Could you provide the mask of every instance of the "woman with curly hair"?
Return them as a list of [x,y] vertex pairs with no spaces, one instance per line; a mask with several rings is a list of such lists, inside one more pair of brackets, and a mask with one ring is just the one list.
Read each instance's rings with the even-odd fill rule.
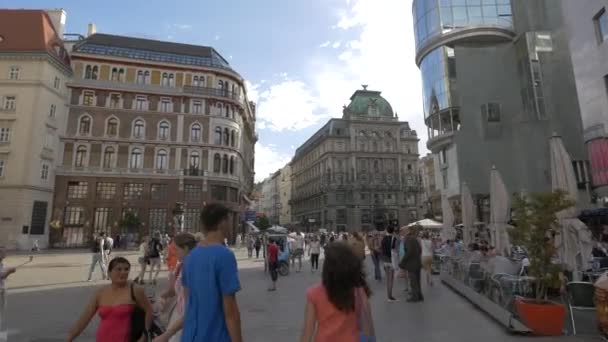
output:
[[360,341],[360,336],[365,335],[371,342],[374,334],[373,323],[368,299],[371,293],[365,279],[360,259],[349,245],[343,242],[336,242],[327,246],[323,266],[321,283],[307,290],[307,298],[304,327],[300,342],[318,342],[353,342]]

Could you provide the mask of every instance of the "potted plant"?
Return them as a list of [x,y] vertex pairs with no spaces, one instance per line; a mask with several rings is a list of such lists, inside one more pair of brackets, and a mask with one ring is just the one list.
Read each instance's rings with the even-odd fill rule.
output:
[[518,245],[526,249],[530,265],[527,274],[533,278],[535,298],[516,298],[515,305],[518,313],[524,324],[538,335],[553,336],[562,335],[566,313],[564,305],[549,300],[547,296],[548,290],[556,286],[560,281],[561,266],[552,263],[552,256],[556,253],[552,237],[558,233],[558,222],[557,213],[574,205],[567,197],[566,193],[562,191],[547,193],[540,193],[527,196],[516,194],[514,199],[513,216],[514,228],[508,231],[513,244]]

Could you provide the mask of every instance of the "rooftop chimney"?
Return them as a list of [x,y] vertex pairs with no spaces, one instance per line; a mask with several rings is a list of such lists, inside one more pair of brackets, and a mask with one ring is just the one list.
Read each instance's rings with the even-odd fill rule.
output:
[[63,39],[64,29],[65,29],[66,17],[66,12],[62,9],[53,9],[49,10],[45,10],[49,17],[50,18],[55,30],[60,38]]
[[88,28],[87,37],[88,37],[96,33],[96,25],[94,23],[90,23],[88,24]]

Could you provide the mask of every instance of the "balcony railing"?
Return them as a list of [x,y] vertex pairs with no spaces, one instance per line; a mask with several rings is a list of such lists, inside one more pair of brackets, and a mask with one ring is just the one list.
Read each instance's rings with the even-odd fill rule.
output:
[[114,168],[92,167],[59,166],[57,169],[57,173],[61,175],[77,175],[96,174],[118,176],[133,176],[137,175],[148,176],[171,176],[176,177],[181,175],[181,170],[156,169],[146,168],[138,168],[134,169],[130,168]]
[[228,98],[238,102],[241,102],[239,98],[239,94],[235,92],[229,91],[226,89],[221,89],[206,87],[187,86],[183,86],[183,92],[187,93],[204,96],[211,96]]

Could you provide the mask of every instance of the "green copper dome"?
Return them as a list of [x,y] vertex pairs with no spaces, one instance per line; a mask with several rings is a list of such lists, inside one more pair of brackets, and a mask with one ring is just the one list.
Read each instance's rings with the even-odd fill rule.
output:
[[350,97],[351,103],[345,108],[350,115],[359,116],[371,116],[394,117],[394,112],[389,102],[381,96],[381,92],[368,90],[366,85],[363,90],[358,90]]

